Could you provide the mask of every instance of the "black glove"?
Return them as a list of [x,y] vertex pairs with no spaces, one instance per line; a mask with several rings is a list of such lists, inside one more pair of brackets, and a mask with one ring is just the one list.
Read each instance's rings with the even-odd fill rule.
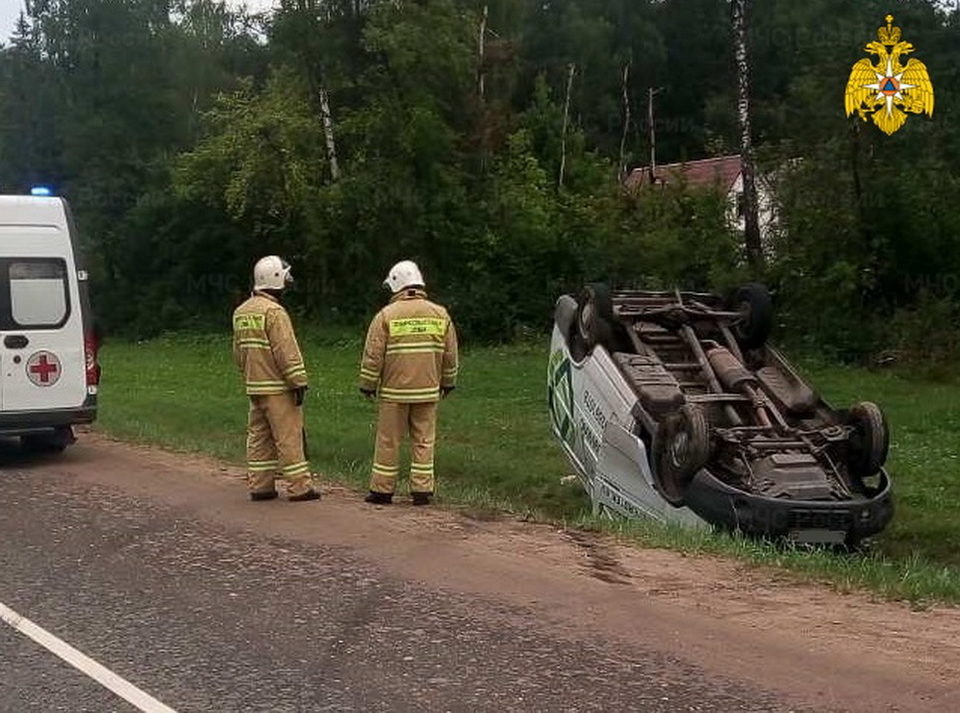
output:
[[375,391],[362,388],[360,388],[361,394],[367,399],[371,400],[375,398],[376,393]]
[[294,393],[296,406],[302,406],[305,397],[305,393],[308,387],[304,386],[305,387],[300,387],[294,390]]
[[441,389],[441,397],[445,398],[456,388],[453,386],[442,386]]

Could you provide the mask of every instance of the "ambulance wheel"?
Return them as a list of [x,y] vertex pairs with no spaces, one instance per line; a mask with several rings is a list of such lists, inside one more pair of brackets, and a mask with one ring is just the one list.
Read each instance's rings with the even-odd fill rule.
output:
[[62,453],[67,447],[76,441],[72,430],[69,426],[56,429],[51,433],[25,435],[21,437],[21,444],[24,449],[30,452],[37,453]]
[[773,328],[773,307],[770,295],[766,287],[758,282],[744,285],[737,289],[731,301],[731,309],[742,312],[743,316],[733,327],[733,331],[742,349],[753,349],[761,347],[765,344]]
[[589,351],[598,344],[608,344],[612,337],[613,306],[609,287],[602,283],[591,283],[586,285],[581,292],[578,300],[577,319],[577,332]]
[[875,475],[885,463],[889,447],[889,429],[884,415],[879,406],[871,402],[861,402],[850,407],[847,422],[854,429],[850,437],[847,458],[847,465],[851,475],[859,480]]
[[663,497],[673,506],[679,507],[684,504],[686,491],[698,471],[705,466],[710,456],[710,433],[704,409],[694,404],[688,404],[661,422],[653,441],[653,469],[654,481]]

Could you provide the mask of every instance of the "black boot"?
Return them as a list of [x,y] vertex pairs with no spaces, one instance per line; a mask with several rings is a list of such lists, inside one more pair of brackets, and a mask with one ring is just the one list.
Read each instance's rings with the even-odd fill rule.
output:
[[293,502],[299,502],[317,500],[321,499],[321,493],[316,490],[312,489],[302,494],[290,496],[288,497],[288,501]]
[[250,499],[253,501],[263,501],[275,499],[278,497],[278,493],[275,489],[270,491],[254,491],[250,492]]
[[392,494],[388,493],[379,493],[371,490],[365,498],[365,502],[378,505],[388,505],[392,504]]
[[430,504],[433,493],[431,492],[411,492],[412,502],[413,506],[425,506]]

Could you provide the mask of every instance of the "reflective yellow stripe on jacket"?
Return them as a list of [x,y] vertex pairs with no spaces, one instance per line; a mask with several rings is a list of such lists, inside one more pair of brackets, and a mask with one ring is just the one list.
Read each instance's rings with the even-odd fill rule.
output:
[[433,340],[431,341],[424,341],[397,343],[388,344],[385,351],[386,354],[417,353],[443,353],[444,349],[443,342]]
[[440,394],[440,388],[438,386],[434,388],[419,389],[411,388],[395,388],[381,387],[380,392],[380,396],[384,399],[389,401],[404,402],[426,402],[439,400]]

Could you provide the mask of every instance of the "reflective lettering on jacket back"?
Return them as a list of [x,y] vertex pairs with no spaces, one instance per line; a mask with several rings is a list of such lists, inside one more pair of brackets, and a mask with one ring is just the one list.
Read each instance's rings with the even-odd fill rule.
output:
[[389,333],[391,337],[419,336],[424,335],[441,337],[445,336],[447,326],[445,319],[439,318],[407,318],[403,319],[395,319],[389,321]]
[[256,331],[263,332],[265,328],[265,314],[253,314],[252,313],[235,315],[234,320],[234,331]]

